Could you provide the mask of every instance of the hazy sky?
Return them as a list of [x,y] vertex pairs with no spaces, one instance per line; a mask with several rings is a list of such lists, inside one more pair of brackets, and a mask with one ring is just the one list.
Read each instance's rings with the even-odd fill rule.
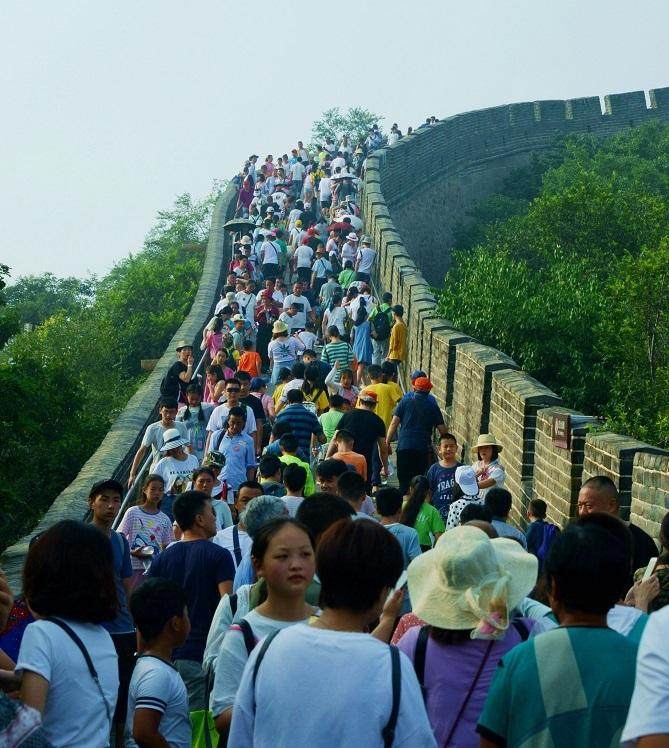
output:
[[464,111],[517,101],[597,95],[669,85],[666,32],[669,22],[669,2],[661,0],[475,0],[340,0],[327,4],[320,0],[256,0],[252,2],[147,0],[106,3],[89,0],[1,0],[0,5],[0,76],[3,107],[0,122],[0,261],[12,266],[13,275],[51,271],[59,275],[101,273],[129,252],[138,250],[159,209],[169,207],[177,194],[187,191],[198,196],[207,193],[214,178],[232,176],[248,153],[284,152],[299,139],[309,140],[311,122],[330,106],[362,105],[405,127],[418,125],[428,113],[443,117]]

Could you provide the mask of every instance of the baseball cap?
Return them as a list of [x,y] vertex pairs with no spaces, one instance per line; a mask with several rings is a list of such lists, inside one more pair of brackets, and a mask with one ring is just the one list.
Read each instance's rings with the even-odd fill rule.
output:
[[378,400],[377,395],[373,390],[364,389],[359,395],[359,399],[364,402],[370,402],[377,403]]
[[433,387],[431,381],[426,377],[419,377],[413,381],[413,385],[414,389],[425,392],[429,392]]

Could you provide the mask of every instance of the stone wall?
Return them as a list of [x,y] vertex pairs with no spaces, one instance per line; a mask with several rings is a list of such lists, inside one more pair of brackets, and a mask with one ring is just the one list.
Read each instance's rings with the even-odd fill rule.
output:
[[226,248],[229,240],[223,225],[234,213],[236,202],[236,189],[229,185],[215,205],[202,274],[197,292],[189,314],[176,332],[150,375],[134,394],[116,420],[98,448],[84,465],[74,480],[60,493],[38,525],[26,536],[5,551],[0,564],[7,574],[12,589],[17,593],[21,586],[21,572],[30,537],[63,519],[82,519],[86,513],[88,493],[92,484],[102,478],[112,476],[125,484],[133,458],[146,426],[157,419],[157,405],[160,394],[160,383],[170,365],[174,362],[176,341],[184,339],[194,342],[198,351],[202,328],[210,318],[225,279],[227,264]]
[[[649,91],[650,108],[642,91],[605,96],[603,112],[598,98],[521,103],[457,115],[427,127],[368,157],[361,205],[366,224],[378,251],[374,278],[377,289],[392,292],[394,303],[402,303],[409,328],[409,350],[403,378],[415,369],[424,369],[434,383],[433,393],[443,411],[448,426],[458,439],[464,460],[471,460],[470,448],[480,432],[492,431],[502,444],[508,486],[514,497],[512,519],[523,527],[528,500],[542,497],[549,505],[549,518],[563,527],[575,513],[580,482],[592,474],[608,474],[620,489],[623,512],[657,538],[659,523],[669,507],[669,453],[622,436],[595,432],[596,418],[562,408],[559,396],[526,374],[504,353],[482,345],[437,316],[430,283],[440,284],[450,259],[450,235],[456,222],[465,218],[467,208],[496,190],[511,169],[528,162],[532,154],[550,148],[559,136],[585,131],[604,137],[652,119],[669,120],[669,88]],[[571,415],[570,446],[566,450],[555,445],[552,436],[553,415]]]

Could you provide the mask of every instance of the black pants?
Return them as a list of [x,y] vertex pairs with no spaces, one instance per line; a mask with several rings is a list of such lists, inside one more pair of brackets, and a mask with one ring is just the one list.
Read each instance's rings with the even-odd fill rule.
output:
[[119,681],[119,688],[117,702],[113,720],[115,724],[125,723],[126,720],[129,685],[135,664],[135,653],[137,649],[136,635],[133,631],[132,633],[111,634],[118,657]]
[[399,488],[403,495],[407,493],[410,482],[417,475],[425,475],[429,467],[429,453],[427,449],[420,450],[406,449],[396,451],[397,474],[399,484]]

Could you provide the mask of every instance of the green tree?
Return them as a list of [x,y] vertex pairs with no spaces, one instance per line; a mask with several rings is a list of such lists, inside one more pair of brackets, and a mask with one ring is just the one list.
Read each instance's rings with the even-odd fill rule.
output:
[[344,135],[348,137],[351,144],[355,144],[365,139],[372,125],[379,125],[383,118],[366,109],[359,107],[351,107],[344,115],[337,106],[325,111],[320,119],[316,120],[312,126],[312,143],[317,144],[323,144],[327,137],[331,137],[338,144]]
[[58,278],[52,273],[45,273],[38,276],[21,276],[15,283],[4,290],[4,296],[8,305],[12,306],[19,315],[21,325],[28,323],[36,326],[49,317],[60,312],[70,314],[90,304],[94,295],[95,279],[81,279],[73,277]]

